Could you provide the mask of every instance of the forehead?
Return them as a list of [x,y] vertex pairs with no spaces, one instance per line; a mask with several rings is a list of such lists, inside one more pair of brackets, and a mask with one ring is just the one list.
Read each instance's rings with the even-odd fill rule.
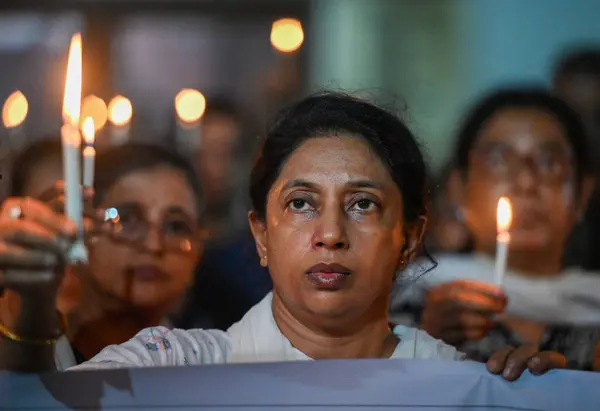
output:
[[197,217],[194,194],[192,190],[187,183],[183,174],[179,171],[167,166],[160,166],[154,168],[132,172],[118,179],[107,192],[102,202],[105,207],[119,203],[134,203],[141,204],[144,208],[162,211],[172,207],[177,207],[182,209],[192,217]]
[[532,149],[540,147],[555,146],[560,147],[569,148],[569,144],[564,130],[562,126],[553,115],[535,108],[508,108],[497,111],[485,124],[479,134],[479,144],[493,143],[502,142],[520,149]]
[[341,135],[339,136],[328,136],[308,139],[295,150],[288,159],[281,172],[279,178],[281,182],[299,178],[316,181],[322,183],[343,184],[349,180],[358,179],[366,179],[376,181],[383,185],[395,185],[387,169],[379,157],[363,139],[356,137]]

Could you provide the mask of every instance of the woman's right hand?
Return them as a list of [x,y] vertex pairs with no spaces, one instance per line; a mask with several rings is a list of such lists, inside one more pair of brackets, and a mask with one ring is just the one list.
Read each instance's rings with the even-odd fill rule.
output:
[[460,280],[435,286],[428,291],[422,316],[421,327],[431,335],[442,340],[447,343],[456,346],[468,341],[479,340],[485,337],[494,325],[493,317],[504,312],[507,300],[501,289],[493,285],[474,281]]
[[63,214],[56,211],[50,205],[28,197],[15,197],[5,200],[0,209],[0,286],[10,289],[20,294],[30,291],[54,289],[59,285],[66,260],[66,254],[74,239],[77,231],[77,226]]

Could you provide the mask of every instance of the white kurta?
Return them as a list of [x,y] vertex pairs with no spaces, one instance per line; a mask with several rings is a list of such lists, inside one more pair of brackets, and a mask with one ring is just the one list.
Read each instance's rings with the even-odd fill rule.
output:
[[[143,330],[126,343],[107,347],[86,363],[70,368],[74,370],[193,365],[207,364],[292,361],[312,360],[308,356],[293,347],[290,342],[280,331],[274,319],[272,311],[272,296],[270,292],[262,301],[255,306],[237,323],[231,326],[227,331],[195,329],[191,330],[170,330],[165,327],[151,327]],[[433,338],[423,331],[398,325],[394,330],[400,341],[391,358],[461,360],[465,356],[453,347]]]

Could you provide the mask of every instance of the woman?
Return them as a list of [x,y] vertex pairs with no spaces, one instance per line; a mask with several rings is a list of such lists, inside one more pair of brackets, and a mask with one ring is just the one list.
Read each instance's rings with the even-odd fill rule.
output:
[[[570,368],[592,369],[600,328],[600,276],[577,269],[563,269],[564,249],[573,228],[584,214],[593,180],[583,126],[575,113],[558,98],[538,89],[506,89],[491,94],[479,102],[467,119],[459,135],[455,166],[461,177],[461,212],[472,235],[474,253],[467,255],[439,255],[437,268],[417,282],[417,286],[401,291],[401,296],[421,312],[420,325],[432,335],[458,347],[472,357],[484,361],[499,347],[509,344],[532,344],[546,350],[556,350],[568,356]],[[513,213],[507,272],[502,289],[494,285],[494,260],[496,241],[496,207],[500,196],[506,196],[511,200]],[[393,311],[400,315],[410,311],[406,306],[396,306]]]
[[[287,361],[336,358],[420,358],[455,360],[464,358],[456,349],[418,330],[390,325],[388,321],[389,296],[395,274],[405,268],[419,249],[426,224],[427,191],[424,161],[414,137],[398,118],[368,103],[344,95],[326,94],[305,99],[282,113],[269,132],[251,177],[252,209],[249,220],[262,266],[269,267],[275,289],[226,332],[215,330],[169,330],[163,327],[148,328],[123,345],[108,347],[90,361],[74,369],[80,369],[248,362]],[[506,378],[515,379],[528,367],[536,372],[562,366],[563,358],[552,353],[539,353],[527,347],[502,350],[487,366],[494,372],[503,372]],[[38,345],[26,347],[5,337],[0,348],[13,358],[12,368],[43,370],[51,354]],[[48,222],[56,233],[73,234],[65,219],[42,207],[22,213]],[[39,310],[40,299],[28,298],[23,304],[33,308],[8,324],[17,335]],[[47,317],[34,337],[53,337],[58,323]],[[0,223],[15,224],[9,216],[18,203],[5,204]],[[23,290],[27,275],[13,276],[12,290]],[[22,263],[21,256],[5,252],[0,254],[0,260],[5,268],[9,257]],[[6,229],[0,229],[4,244],[10,244]],[[24,251],[23,258],[31,257],[35,248]],[[28,361],[26,354],[37,359]]]
[[[57,365],[59,369],[65,369],[92,357],[106,346],[126,341],[141,329],[164,321],[181,302],[192,281],[194,269],[202,251],[199,223],[202,209],[200,187],[192,167],[178,156],[157,147],[136,144],[119,147],[98,154],[96,164],[95,205],[106,210],[106,214],[118,223],[110,233],[92,238],[88,242],[90,253],[89,265],[76,268],[76,276],[72,271],[67,274],[57,295],[57,307],[65,315],[68,326],[65,333],[68,340],[63,339],[57,347]],[[20,165],[13,177],[13,195],[49,200],[55,196],[54,182],[61,177],[60,144],[52,142],[37,143],[22,155],[16,163]],[[10,302],[14,306],[19,296],[9,291],[5,297],[5,308]],[[13,199],[6,202],[29,203],[38,203],[33,200]]]

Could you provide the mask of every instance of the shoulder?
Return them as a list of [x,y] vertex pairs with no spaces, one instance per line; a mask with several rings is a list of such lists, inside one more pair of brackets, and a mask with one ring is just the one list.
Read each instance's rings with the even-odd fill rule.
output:
[[230,351],[230,339],[228,334],[219,330],[212,330],[194,329],[190,330],[170,329],[158,326],[144,329],[124,344],[108,346],[89,361],[70,369],[73,370],[142,367],[192,365],[222,363],[227,361]]
[[392,357],[397,358],[426,359],[449,360],[463,360],[465,355],[452,346],[447,344],[440,340],[434,338],[424,331],[419,329],[399,325],[394,328],[394,334],[398,337],[400,341]]

